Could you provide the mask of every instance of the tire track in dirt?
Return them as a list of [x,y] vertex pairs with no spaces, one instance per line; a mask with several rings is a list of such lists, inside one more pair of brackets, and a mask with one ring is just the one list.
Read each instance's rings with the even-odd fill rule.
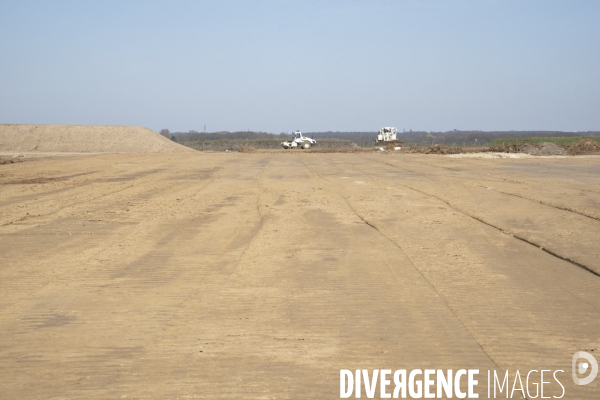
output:
[[469,217],[495,229],[505,234],[529,244],[561,260],[566,261],[587,271],[600,278],[600,274],[589,267],[575,261],[568,257],[561,255],[554,251],[544,247],[541,245],[502,228],[484,220],[481,218],[464,211],[445,200],[437,196],[425,192],[407,185],[402,185],[408,188],[427,196],[435,198],[444,203],[453,209]]
[[474,336],[472,332],[468,329],[466,325],[453,308],[449,304],[433,283],[426,277],[420,269],[416,266],[411,258],[401,246],[383,232],[374,224],[358,213],[348,200],[348,199],[340,194],[340,195],[346,202],[355,215],[363,221],[367,225],[375,230],[403,253],[407,258],[413,267],[435,292],[454,316],[458,320],[465,330],[488,358],[497,368],[503,372],[506,371],[500,367],[483,346]]
[[[27,219],[34,219],[49,216],[61,211],[69,208],[76,207],[82,204],[87,203],[111,196],[122,192],[147,182],[145,181],[136,181],[128,186],[106,193],[106,190],[101,195],[79,201],[76,201],[58,208],[46,213],[42,214],[27,216],[27,215],[20,218],[0,225],[1,227],[13,224],[13,223],[23,221]],[[88,186],[95,182],[90,182],[80,186],[83,187]],[[166,179],[166,177],[161,179],[162,180]],[[76,187],[78,189],[81,187]]]
[[[128,232],[124,234],[120,231],[111,234],[109,239],[107,239],[105,244],[101,246],[94,252],[88,255],[87,260],[81,263],[77,262],[77,270],[84,269],[89,266],[89,263],[97,259],[100,254],[112,248],[128,241],[131,237],[135,236],[146,227],[162,217],[147,215],[143,221],[133,226]],[[66,275],[75,273],[74,269],[65,268],[64,272],[51,275],[52,278],[29,294],[32,296],[42,291],[52,284],[63,279]],[[17,306],[26,299],[22,298],[17,301],[17,302],[6,305],[0,309],[3,313]],[[195,193],[199,193],[202,192],[212,184],[216,179],[211,179],[203,186],[198,189]],[[168,187],[172,188],[175,184],[173,184]],[[5,236],[13,236],[10,233]]]
[[574,213],[584,217],[592,219],[600,222],[600,218],[593,216],[571,208],[559,206],[539,200],[530,198],[523,196],[517,194],[504,192],[493,188],[485,187],[487,189],[499,193],[506,195],[517,197],[522,199],[534,202],[550,207],[557,209]]
[[[239,268],[240,264],[247,253],[258,236],[260,231],[262,230],[264,226],[265,218],[268,214],[268,212],[263,214],[260,209],[260,199],[261,195],[264,190],[262,185],[264,172],[268,166],[271,161],[267,161],[262,167],[259,173],[254,179],[256,185],[258,189],[256,197],[256,211],[259,217],[259,220],[256,226],[251,233],[250,232],[251,237],[248,241],[248,243],[244,249],[240,254],[236,262],[236,267],[235,269]],[[232,274],[228,277],[231,278]]]
[[[26,220],[49,216],[66,209],[99,200],[117,194],[146,183],[150,181],[159,182],[164,182],[166,179],[169,183],[169,187],[174,187],[175,182],[171,183],[170,178],[172,172],[165,168],[159,168],[157,167],[150,170],[144,170],[128,176],[131,179],[135,179],[132,183],[126,186],[107,193],[104,189],[102,194],[98,196],[72,202],[47,213],[34,215],[26,215],[19,218],[0,225],[2,227]],[[105,178],[100,177],[86,182],[73,188],[61,188],[60,190],[74,189],[85,193],[86,191],[80,189],[85,189],[98,182],[103,182]],[[40,197],[53,193],[53,191],[36,194]],[[156,173],[163,173],[163,177],[159,179],[154,179]],[[223,168],[234,161],[228,160],[222,164]],[[2,207],[6,207],[16,202],[12,201]],[[217,172],[212,170],[212,173]],[[36,207],[40,206],[38,203]],[[18,199],[16,203],[18,204]]]
[[[135,242],[135,239],[128,239],[137,236],[149,226],[151,226],[157,221],[164,217],[157,214],[147,214],[143,220],[135,224],[127,232],[119,231],[111,233],[101,246],[98,247],[94,252],[86,254],[86,260],[83,262],[75,262],[75,268],[65,268],[63,272],[49,275],[50,279],[46,281],[40,286],[34,289],[33,295],[40,292],[52,284],[61,280],[66,276],[85,269],[93,262],[99,259],[99,255],[105,252],[118,249],[118,246],[128,241]],[[168,180],[166,176],[160,179],[152,182],[163,182],[162,186],[158,185],[153,186],[152,192],[155,193],[158,187],[161,192],[170,191],[178,185],[182,185],[181,180]],[[100,199],[148,183],[148,179],[144,179],[126,187],[101,196],[94,197],[94,199]],[[194,195],[204,191],[217,180],[211,173],[210,179],[202,186],[194,191]],[[4,312],[20,304],[25,299],[22,298],[14,303],[7,304],[0,308],[0,311]],[[87,200],[63,207],[63,209],[76,206],[93,200]],[[5,233],[0,235],[10,237],[17,235],[19,233]],[[139,196],[139,192],[134,192],[127,198]],[[110,202],[104,208],[111,208],[114,202]],[[59,209],[45,215],[50,215],[60,211]],[[214,171],[215,173],[221,170],[220,168]]]
[[[20,218],[0,225],[2,227],[26,220],[32,220],[49,216],[70,208],[75,208],[86,203],[90,203],[118,194],[122,193],[130,189],[140,187],[140,186],[150,182],[157,183],[166,181],[167,184],[156,185],[164,191],[176,186],[177,182],[172,182],[167,174],[159,179],[154,178],[154,173],[165,172],[162,170],[155,170],[151,173],[141,174],[142,179],[136,180],[127,186],[108,192],[105,189],[102,194],[94,197],[78,200],[43,214],[29,215],[25,215]],[[101,179],[85,183],[74,188],[78,190],[82,188],[86,187],[103,180]],[[139,196],[139,193],[133,193],[127,197],[134,197]],[[151,193],[155,193],[156,188],[147,191]],[[43,196],[48,193],[40,193],[39,196]]]
[[[527,182],[499,177],[488,173],[479,172],[473,171],[469,171],[469,173],[491,177],[492,179],[476,178],[482,180],[487,180],[495,182],[504,182],[520,184],[527,184]],[[563,185],[553,182],[549,183],[554,186],[565,188],[571,190],[576,190],[585,192],[596,193],[600,194],[600,191],[582,188],[575,188],[568,186]],[[457,169],[453,169],[446,167],[438,165],[427,163],[422,161],[414,160],[410,160],[413,162],[437,168],[449,169],[449,170],[461,172],[466,172],[466,171]],[[529,181],[545,185],[550,184],[547,182],[542,182],[531,177]],[[459,179],[463,179],[459,176],[447,175],[439,175],[437,176],[449,177],[453,177]],[[393,166],[395,165],[387,163]]]
[[[503,228],[486,221],[480,217],[467,212],[461,209],[440,197],[426,192],[403,183],[397,183],[400,185],[414,191],[426,196],[435,198],[460,213],[497,230],[516,239],[520,240],[541,250],[557,258],[570,263],[591,273],[596,276],[600,277],[600,273],[593,270],[593,269],[570,258],[559,254],[554,250],[550,249],[507,230]],[[355,169],[375,180],[380,180],[372,174],[363,171],[354,166]]]
[[[600,218],[593,216],[581,211],[572,208],[559,206],[540,200],[530,198],[516,194],[506,192],[489,187],[485,187],[486,189],[494,191],[501,194],[517,197],[526,200],[534,202],[563,211],[571,212],[578,215],[598,221],[600,221]],[[428,175],[441,177],[442,178],[452,178],[456,179],[463,180],[462,178],[450,175],[445,175],[429,173],[418,172],[405,167],[401,167],[397,165],[385,162],[371,159],[371,160],[376,162],[381,163],[412,172],[412,173],[426,177],[429,179]],[[501,180],[504,181],[514,183],[526,184],[525,182],[521,182],[508,180]],[[432,164],[423,163],[422,164],[430,165]],[[487,179],[482,179],[476,178],[479,180],[485,180]],[[460,184],[463,186],[468,186],[464,184]],[[573,189],[576,190],[583,190],[581,189]],[[444,166],[439,168],[445,168]]]
[[[461,318],[457,315],[456,311],[451,307],[443,295],[438,290],[435,286],[423,273],[415,264],[411,258],[398,242],[397,243],[383,232],[373,223],[369,221],[359,213],[357,212],[348,199],[336,190],[332,191],[342,198],[354,215],[360,219],[365,224],[376,231],[402,253],[409,261],[411,265],[428,284],[444,303],[446,307],[452,314],[487,357],[499,370],[504,371],[504,369],[500,367],[468,328]],[[333,185],[340,186],[334,183],[318,174],[314,169],[306,164],[303,159],[303,162],[312,173],[317,177],[328,182]],[[391,271],[396,280],[397,280],[397,276]]]

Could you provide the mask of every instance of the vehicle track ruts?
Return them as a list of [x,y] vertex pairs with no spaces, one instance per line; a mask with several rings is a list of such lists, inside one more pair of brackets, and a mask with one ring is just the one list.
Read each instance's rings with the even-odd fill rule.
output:
[[[527,182],[516,180],[499,177],[493,175],[488,173],[473,171],[469,171],[469,173],[480,175],[488,176],[495,179],[488,179],[491,181],[498,182],[506,182],[520,184],[526,184]],[[600,191],[593,190],[584,188],[575,188],[568,186],[563,185],[553,182],[550,183],[546,182],[542,182],[533,178],[530,178],[531,182],[535,182],[541,184],[550,184],[554,186],[561,187],[572,190],[577,190],[587,192],[596,193],[600,193]],[[413,162],[433,167],[440,168],[449,169],[449,168],[416,160],[410,160]],[[461,178],[460,177],[449,175],[439,175],[444,177],[448,176],[457,178]],[[451,169],[454,171],[466,172],[466,171],[455,169]],[[385,163],[392,166],[400,167],[399,166],[389,163]],[[489,180],[487,179],[477,178],[483,180]],[[376,160],[370,159],[374,161]]]
[[[486,189],[494,191],[501,194],[517,197],[526,200],[534,202],[550,207],[560,210],[574,213],[584,217],[592,219],[600,222],[600,218],[590,215],[582,211],[577,210],[572,208],[559,206],[541,200],[535,199],[512,193],[505,192],[494,188],[485,187]],[[381,161],[370,159],[376,162],[381,163],[412,172],[418,175],[424,176],[428,175],[437,176],[445,178],[450,178],[461,179],[454,176],[448,175],[434,174],[419,172],[403,167],[389,163]],[[464,183],[460,183],[461,185],[466,186]],[[580,189],[571,189],[574,190],[582,190]],[[508,181],[511,182],[517,182],[515,181]],[[521,183],[526,183],[524,182],[518,182]]]
[[260,171],[254,180],[258,189],[256,197],[256,210],[259,217],[259,220],[257,225],[252,233],[252,236],[244,249],[240,254],[236,262],[237,268],[247,252],[255,241],[259,233],[262,229],[264,225],[264,217],[267,213],[263,214],[260,210],[260,196],[264,189],[262,187],[262,178],[263,174],[269,163],[268,160],[262,167]]
[[[136,176],[137,179],[129,185],[107,193],[105,192],[98,196],[78,201],[72,202],[47,213],[34,215],[26,215],[19,218],[0,225],[2,227],[28,219],[33,219],[52,215],[65,209],[98,200],[127,190],[145,183],[151,179],[160,182],[164,181],[169,178],[170,174],[165,174],[165,176],[157,180],[154,179],[154,174],[162,172],[168,172],[166,168],[153,168],[148,174],[147,171],[142,171],[141,175]],[[95,183],[103,181],[102,177],[94,180],[87,181],[75,187],[75,189],[80,190],[88,187]],[[20,203],[17,197],[16,201],[5,202],[0,209],[3,207],[8,207],[14,203]],[[50,194],[55,193],[55,191],[49,191],[36,194],[40,197]],[[226,160],[220,168],[224,168],[227,164],[231,164],[234,160]],[[175,184],[169,181],[169,187],[171,187]],[[32,203],[31,201],[24,205]],[[21,209],[24,204],[21,203]],[[61,192],[64,188],[60,188]],[[35,205],[39,207],[39,203]]]
[[557,209],[574,213],[584,217],[592,219],[600,222],[600,218],[592,216],[583,212],[571,208],[559,206],[539,200],[525,197],[517,194],[504,192],[493,188],[486,187],[486,189],[499,193],[520,198],[526,200],[539,203],[540,204]]
[[[505,229],[488,222],[477,216],[467,212],[457,207],[446,200],[440,197],[415,188],[403,183],[397,183],[400,185],[429,197],[432,197],[444,203],[458,212],[495,229],[518,240],[522,241],[539,249],[557,258],[570,263],[591,273],[596,276],[600,276],[600,274],[589,267],[574,260],[569,257],[558,254],[556,251],[546,248],[541,245],[516,234],[508,231]],[[364,174],[369,176],[375,180],[381,180],[372,174],[365,172],[354,166],[356,169]]]
[[[172,187],[177,184],[168,180],[168,174],[159,179],[155,179],[153,174],[144,174],[142,177],[146,179],[139,178],[127,186],[108,192],[105,191],[100,195],[82,200],[78,200],[62,206],[44,214],[28,215],[22,216],[21,218],[10,221],[6,223],[0,224],[0,227],[6,226],[18,222],[26,220],[31,220],[42,217],[46,217],[67,209],[102,199],[128,190],[132,188],[137,187],[150,181],[155,182],[162,182],[167,180],[168,187]],[[98,180],[95,181],[87,182],[80,186],[77,186],[77,190],[97,182]],[[39,196],[43,196],[47,193],[40,193]],[[155,173],[161,172],[158,169]]]
[[[453,315],[473,340],[479,347],[487,357],[499,370],[504,371],[489,354],[482,345],[475,337],[455,311],[449,304],[444,297],[435,286],[423,273],[416,265],[401,245],[397,243],[383,232],[373,223],[369,221],[359,213],[357,212],[348,199],[336,190],[332,191],[342,198],[354,215],[358,218],[365,224],[376,231],[384,238],[400,251],[409,261],[411,265],[433,290],[444,303],[446,307]],[[334,183],[318,174],[313,168],[305,164],[313,173],[316,177],[326,181],[333,185],[340,186]],[[391,271],[396,280],[397,280],[396,274]]]
[[[98,248],[95,252],[89,255],[88,260],[92,260],[102,252],[109,248],[113,247],[117,244],[123,243],[128,238],[135,234],[160,217],[156,216],[154,217],[148,216],[140,223],[133,226],[131,230],[123,236],[122,232],[112,234],[110,239],[107,239],[107,244]],[[66,275],[74,273],[72,269],[67,269],[62,273],[52,275],[52,279],[50,279],[40,287],[36,288],[32,294],[37,293],[47,287],[51,284],[60,280]],[[16,306],[26,299],[24,298],[1,309],[2,313]],[[206,184],[199,189],[196,193],[202,192],[216,180],[211,178]],[[79,263],[79,269],[84,268],[88,263]],[[112,194],[112,193],[99,197],[100,198],[108,196]],[[14,235],[9,233],[8,232],[7,236]],[[48,215],[54,214],[54,212],[47,214]],[[175,183],[169,186],[172,187]],[[126,189],[132,186],[130,186],[123,189]]]

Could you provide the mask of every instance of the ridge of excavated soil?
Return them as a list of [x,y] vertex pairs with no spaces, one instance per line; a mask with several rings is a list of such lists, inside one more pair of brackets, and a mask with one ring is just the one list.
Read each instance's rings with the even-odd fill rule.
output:
[[23,124],[0,124],[0,151],[31,152],[31,151],[50,152],[116,153],[178,152],[187,152],[195,150],[175,143],[147,128],[138,126],[105,126],[83,125],[45,125]]

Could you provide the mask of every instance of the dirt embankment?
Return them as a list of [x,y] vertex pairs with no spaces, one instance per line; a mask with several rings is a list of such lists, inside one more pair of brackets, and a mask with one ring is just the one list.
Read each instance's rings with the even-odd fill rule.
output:
[[451,154],[474,153],[492,152],[497,153],[521,153],[536,156],[589,155],[600,154],[600,143],[592,139],[582,139],[567,145],[559,145],[554,143],[546,142],[539,144],[535,144],[527,142],[515,143],[505,143],[487,148],[469,148],[449,147],[442,145],[435,144],[428,147],[420,147],[416,146],[403,148],[402,151],[408,153],[431,154]]
[[541,156],[560,155],[569,155],[569,152],[563,147],[553,143],[546,142],[538,145],[527,142],[523,142],[521,143],[503,143],[500,145],[492,146],[489,148],[489,152],[509,153],[522,153]]
[[[443,155],[452,154],[475,153],[485,153],[489,152],[498,153],[521,153],[536,156],[576,155],[589,155],[600,154],[600,143],[592,139],[582,139],[567,145],[560,145],[548,142],[544,142],[540,144],[533,144],[528,142],[514,143],[504,143],[500,145],[478,148],[468,148],[452,147],[436,144],[426,147],[415,146],[409,147],[404,147],[400,150],[405,153],[428,154],[439,154]],[[385,147],[383,150],[396,150],[393,148]]]
[[566,147],[570,154],[574,155],[593,154],[600,154],[600,142],[590,139],[582,139],[578,141],[571,144]]
[[492,146],[489,149],[490,152],[513,153],[524,153],[532,155],[550,156],[553,155],[583,155],[600,154],[600,143],[592,139],[582,139],[567,145],[562,145],[546,142],[539,144],[533,144],[528,142],[514,143],[504,143],[500,145]]
[[444,155],[449,154],[455,154],[464,153],[465,151],[464,149],[456,147],[449,147],[442,145],[435,144],[428,147],[422,147],[416,146],[403,148],[402,150],[407,153],[430,154],[440,154]]
[[9,152],[70,152],[93,153],[122,153],[126,152],[136,153],[159,152],[189,152],[194,150],[176,143],[147,128],[136,126],[97,126],[75,125],[36,125],[14,124],[0,124],[0,151]]

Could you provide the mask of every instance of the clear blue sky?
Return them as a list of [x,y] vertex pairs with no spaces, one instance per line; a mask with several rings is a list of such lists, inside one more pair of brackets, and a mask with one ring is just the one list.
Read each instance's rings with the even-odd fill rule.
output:
[[0,1],[0,123],[44,123],[142,125],[157,130],[167,127],[173,131],[206,130],[319,131],[373,131],[388,125],[415,130],[535,130],[600,130],[600,0],[406,0],[356,1],[352,0],[136,1]]

